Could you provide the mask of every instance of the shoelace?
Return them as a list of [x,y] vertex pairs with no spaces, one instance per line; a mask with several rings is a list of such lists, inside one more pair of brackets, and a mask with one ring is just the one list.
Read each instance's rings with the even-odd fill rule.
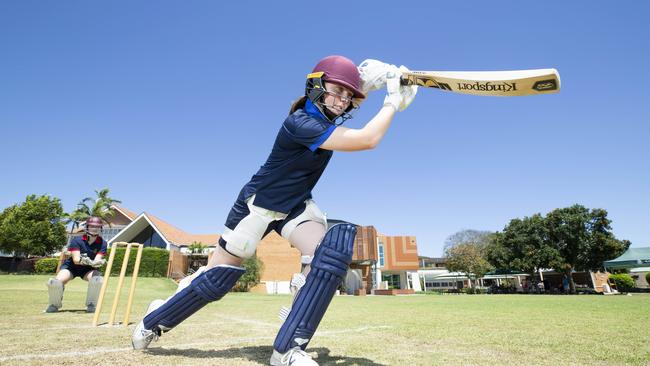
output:
[[290,349],[287,353],[282,356],[281,360],[282,364],[287,363],[291,364],[293,354],[297,354],[303,357],[305,357],[311,359],[311,356],[304,351],[299,347],[295,347],[295,348]]
[[144,333],[149,333],[147,334],[143,334],[145,338],[148,342],[154,342],[158,340],[159,338],[159,334],[153,331],[145,330],[141,331]]

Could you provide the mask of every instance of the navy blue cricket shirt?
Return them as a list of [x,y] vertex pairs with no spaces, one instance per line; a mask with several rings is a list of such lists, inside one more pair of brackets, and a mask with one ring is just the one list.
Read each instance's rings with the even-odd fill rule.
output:
[[284,213],[288,213],[299,204],[312,197],[311,192],[325,169],[334,152],[319,148],[332,133],[337,126],[325,118],[308,99],[304,109],[299,109],[287,117],[278,133],[272,150],[266,162],[243,188],[241,194],[245,200],[256,193],[254,205],[270,210]]

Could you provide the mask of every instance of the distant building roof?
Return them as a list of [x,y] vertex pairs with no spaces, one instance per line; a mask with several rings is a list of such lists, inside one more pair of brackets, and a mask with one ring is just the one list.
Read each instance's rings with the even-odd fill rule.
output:
[[216,245],[220,237],[220,234],[190,234],[174,226],[155,216],[144,212],[154,224],[163,236],[169,241],[177,245],[189,245],[196,241],[204,244],[210,246]]
[[168,250],[170,245],[181,246],[186,246],[190,245],[194,242],[199,242],[208,246],[216,246],[220,237],[220,234],[192,234],[180,229],[157,217],[151,214],[144,212],[139,215],[121,206],[113,205],[113,207],[121,214],[131,219],[130,223],[110,240],[109,244],[115,242],[124,241],[128,242],[134,239],[141,231],[150,226],[156,231],[167,245]]
[[118,205],[114,204],[111,207],[118,211],[118,212],[131,219],[132,220],[134,220],[136,217],[137,219],[138,214]]

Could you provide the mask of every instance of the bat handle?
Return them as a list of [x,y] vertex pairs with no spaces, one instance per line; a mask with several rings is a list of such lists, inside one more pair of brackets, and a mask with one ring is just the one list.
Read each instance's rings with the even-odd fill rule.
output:
[[404,86],[414,85],[413,84],[413,82],[407,78],[406,79],[403,75],[400,79],[400,84]]

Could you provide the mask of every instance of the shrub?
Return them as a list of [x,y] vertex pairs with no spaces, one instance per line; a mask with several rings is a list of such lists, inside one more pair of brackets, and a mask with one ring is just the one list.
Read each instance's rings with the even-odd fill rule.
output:
[[59,259],[57,258],[43,258],[36,261],[35,266],[35,273],[40,274],[54,274],[58,265]]
[[647,272],[645,276],[646,280],[647,283],[650,284],[650,272]]
[[239,292],[247,292],[253,287],[259,283],[261,277],[261,273],[263,268],[263,263],[255,256],[244,260],[242,265],[246,270],[246,271],[239,280],[234,287],[232,291]]
[[[138,276],[147,277],[164,277],[167,273],[169,258],[169,253],[166,249],[147,247],[143,249]],[[119,275],[126,249],[127,248],[121,247],[117,249],[111,271],[111,275]],[[127,267],[127,275],[132,274],[137,252],[136,248],[132,248],[131,252],[129,256],[129,261]],[[106,255],[105,259],[108,261],[110,253],[113,249],[111,248]],[[101,273],[105,273],[106,264],[100,268]]]
[[615,283],[617,290],[623,292],[629,291],[635,287],[635,282],[633,278],[628,274],[624,273],[618,274],[613,274],[609,276],[609,280]]

